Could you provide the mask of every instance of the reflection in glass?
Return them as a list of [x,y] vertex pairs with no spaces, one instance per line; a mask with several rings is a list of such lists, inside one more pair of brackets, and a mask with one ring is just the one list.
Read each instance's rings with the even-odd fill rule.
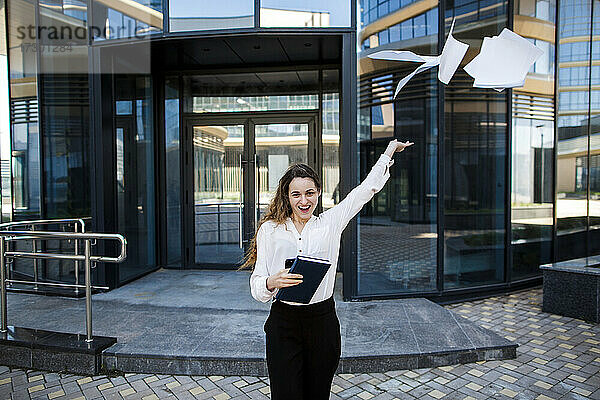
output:
[[132,115],[133,105],[132,101],[116,101],[116,115]]
[[289,71],[263,72],[259,71],[242,73],[199,75],[183,76],[183,108],[186,113],[226,112],[235,112],[287,110],[299,110],[318,109],[319,74],[318,70],[298,71]]
[[[4,191],[5,188],[13,187],[12,203],[3,201],[3,213],[12,214],[15,219],[40,218],[40,200],[39,196],[41,181],[39,134],[38,121],[37,52],[33,50],[36,43],[36,38],[22,37],[17,30],[21,27],[35,26],[35,7],[31,2],[23,0],[14,0],[5,4],[11,16],[8,20],[7,35],[10,39],[8,54],[10,70],[9,69],[11,127],[9,137],[3,138],[2,179],[3,195],[11,195],[10,191]],[[12,210],[4,211],[4,205]],[[5,174],[8,169],[13,174]]]
[[155,232],[154,145],[153,120],[152,82],[150,77],[119,76],[115,78],[115,101],[131,101],[133,105],[132,115],[115,116],[115,189],[117,196],[117,230],[126,237],[128,244],[128,256],[125,262],[119,265],[119,281],[123,282],[146,272],[155,266]]
[[92,37],[96,40],[102,40],[132,38],[142,39],[149,34],[162,32],[163,28],[163,23],[162,0],[135,0],[124,2],[94,0],[93,24],[90,28]]
[[437,35],[438,29],[438,9],[436,7],[423,13],[411,18],[404,20],[381,31],[374,35],[370,36],[369,40],[363,42],[362,49],[371,48],[394,42],[401,41],[433,35]]
[[[11,139],[10,116],[10,108],[9,87],[10,83],[8,69],[8,59],[6,54],[0,56],[0,72],[2,76],[0,79],[0,96],[2,96],[0,102],[0,172],[0,202],[0,211],[1,209],[0,223],[12,220],[12,194],[10,170],[11,158]],[[2,40],[1,46],[6,50],[5,35],[1,35],[0,40]],[[0,12],[0,18],[4,18],[4,8]]]
[[[514,88],[512,99],[512,142],[511,157],[512,161],[511,214],[512,281],[540,275],[539,265],[551,262],[553,257],[552,250],[553,219],[554,139],[554,81],[555,37],[554,26],[556,7],[556,0],[516,0],[514,8],[514,30],[544,51],[544,53],[529,70],[524,88]],[[564,69],[560,76],[564,79]]]
[[541,20],[550,22],[554,24],[556,15],[556,0],[515,0],[514,10],[516,15],[521,15],[535,18]]
[[239,264],[243,257],[243,250],[240,245],[243,226],[243,180],[241,163],[244,145],[244,125],[204,126],[193,126],[194,193],[195,263],[204,265],[213,264]]
[[5,4],[11,17],[7,19],[8,24],[7,28],[7,36],[10,40],[8,51],[10,70],[11,98],[33,97],[37,96],[36,78],[37,70],[37,63],[36,40],[35,29],[33,35],[29,35],[29,31],[25,36],[21,32],[23,27],[36,26],[35,17],[36,14],[34,5],[31,1],[23,0],[6,1]]
[[[588,255],[595,255],[600,254],[600,89],[600,66],[593,65],[591,76],[591,89],[590,142],[590,149],[589,158],[582,160],[588,176],[589,194],[589,220]],[[600,60],[600,24],[600,1],[594,0],[593,8],[594,12],[593,19],[592,52],[592,59],[595,64]]]
[[340,142],[339,123],[339,93],[325,93],[323,96],[323,112],[322,135],[323,156],[322,175],[322,194],[321,198],[323,209],[327,210],[340,201],[339,180],[340,180],[339,165],[339,146]]
[[351,23],[350,12],[351,14],[351,5],[349,0],[330,0],[326,2],[318,0],[261,0],[260,5],[260,27],[349,27]]
[[[539,265],[547,263],[552,261],[551,247],[553,218],[553,192],[552,188],[553,174],[554,128],[553,117],[545,120],[525,118],[519,118],[515,115],[513,119],[512,146],[512,171],[511,214],[513,261],[512,280],[539,275]],[[524,99],[524,95],[514,94],[515,106],[516,111],[520,100],[523,107],[533,104],[537,99]],[[532,114],[535,108],[540,108],[545,105],[538,100],[536,106],[531,106]],[[517,111],[524,114],[525,110]]]
[[[87,19],[87,3],[83,1],[56,0],[40,2],[38,21],[40,28],[38,42],[39,71],[38,80],[43,99],[40,103],[40,113],[42,117],[41,132],[43,143],[44,209],[46,218],[86,217],[91,215],[90,149],[88,64]],[[46,261],[45,278],[73,282],[75,273],[73,263],[69,261],[51,261]],[[72,251],[69,244],[65,242],[54,241],[46,243],[46,250],[51,252]]]
[[13,214],[16,219],[28,219],[40,217],[40,175],[39,142],[38,126],[37,122],[29,123],[13,123],[12,128],[12,180],[13,202]]
[[[559,40],[560,52],[564,46],[567,52],[565,57],[561,56],[559,67],[558,103],[557,122],[558,126],[557,171],[557,211],[557,261],[586,256],[587,251],[586,246],[588,208],[587,183],[587,165],[583,160],[588,158],[588,134],[590,127],[589,105],[590,99],[589,85],[591,77],[589,65],[590,57],[589,51],[583,52],[585,59],[581,60],[582,55],[573,54],[573,48],[590,48],[591,0],[576,1],[569,0],[560,2]],[[587,61],[582,65],[573,63],[573,61]]]
[[378,0],[380,1],[372,0],[361,0],[360,3],[361,17],[362,23],[361,28],[390,13],[392,13],[419,0]]
[[297,95],[275,96],[238,96],[218,97],[208,96],[204,97],[194,96],[189,103],[193,109],[185,111],[197,113],[220,112],[237,112],[260,111],[289,110],[306,110],[318,108],[318,96],[316,95]]
[[[88,45],[85,30],[87,26],[87,2],[55,0],[40,2],[39,25],[45,29],[38,40],[42,46],[39,53],[41,72],[38,79],[44,98],[40,108],[43,123],[44,155],[45,200],[46,218],[68,217],[79,217],[91,215],[91,201],[89,135]],[[72,263],[64,263],[68,268],[72,268]],[[61,33],[53,36],[52,31]]]
[[164,105],[165,119],[165,146],[166,190],[167,252],[167,264],[172,265],[176,265],[182,263],[181,244],[181,193],[180,178],[181,170],[180,163],[179,118],[179,80],[176,78],[167,78],[165,84],[165,101]]
[[[436,289],[437,260],[437,78],[430,72],[419,74],[409,82],[395,102],[392,97],[398,80],[414,69],[413,65],[367,60],[366,51],[359,54],[360,103],[358,113],[359,166],[360,180],[364,178],[386,147],[390,139],[409,140],[416,144],[396,158],[396,162],[390,169],[391,179],[376,196],[362,208],[358,221],[358,294],[369,295],[432,291]],[[437,7],[423,14],[401,18],[389,28],[369,37],[369,52],[377,51],[376,47],[384,44],[388,41],[402,42],[397,46],[421,54],[434,54],[437,50]],[[382,8],[365,1],[362,5],[363,11],[370,7],[370,14],[375,10],[383,15],[400,7],[399,2],[383,2]]]
[[223,2],[208,0],[169,0],[169,28],[170,32],[204,30],[247,28],[254,27],[254,0],[228,0],[225,7]]
[[125,129],[127,129],[127,136],[131,136],[130,125],[127,128],[123,127],[117,127],[115,133],[116,157],[116,187],[117,203],[118,221],[124,221],[125,217],[125,178],[124,174],[125,168],[125,158],[123,144]]
[[[506,144],[508,127],[507,94],[472,87],[473,81],[460,67],[445,91],[444,181],[444,289],[468,287],[503,282],[505,261],[504,255],[506,228],[505,224],[506,200],[505,186],[507,180],[505,167],[507,152]],[[446,31],[454,17],[456,19],[454,34],[457,39],[464,42],[479,43],[481,36],[498,35],[507,24],[506,1],[446,3]],[[474,53],[478,50],[476,45],[470,44]],[[469,61],[463,60],[462,65]]]
[[[457,73],[452,84],[446,88],[445,112],[446,134],[445,144],[444,218],[445,239],[444,288],[464,287],[504,281],[505,214],[505,169],[507,120],[506,109],[506,94],[497,94],[490,91],[473,88],[471,82],[464,73]],[[460,96],[468,86],[470,96]]]
[[308,163],[308,124],[267,124],[255,126],[256,163],[256,185],[258,189],[257,200],[257,209],[259,219],[275,194],[279,181],[289,166],[295,163]]
[[555,48],[554,44],[546,41],[534,39],[528,39],[533,43],[545,53],[534,63],[529,72],[540,74],[549,75],[554,75],[554,70]]

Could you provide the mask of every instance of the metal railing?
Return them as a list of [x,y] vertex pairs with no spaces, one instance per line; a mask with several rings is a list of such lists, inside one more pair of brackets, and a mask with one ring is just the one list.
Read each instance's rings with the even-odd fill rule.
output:
[[[37,226],[56,225],[60,227],[61,231],[65,231],[65,229],[73,226],[74,232],[86,233],[86,221],[91,220],[91,217],[84,217],[82,218],[76,218],[54,219],[40,220],[20,221],[4,223],[0,224],[0,230],[5,230],[14,229],[18,227],[30,228],[31,231],[35,231]],[[38,290],[38,259],[33,259],[33,278],[36,285],[34,285],[34,289]],[[79,284],[79,261],[75,260],[74,266],[75,284]],[[37,241],[32,239],[32,251],[37,253]],[[13,265],[11,262],[9,265],[8,277],[11,278],[13,274]],[[79,240],[75,240],[75,254],[79,255]],[[75,294],[79,294],[79,288],[75,287]]]
[[[108,287],[96,286],[91,285],[91,263],[102,262],[120,263],[126,259],[126,239],[120,234],[89,233],[69,232],[20,231],[0,231],[0,332],[7,333],[7,283],[79,288],[85,289],[86,305],[86,342],[93,342],[92,329],[92,314],[91,289],[109,289]],[[8,279],[6,275],[6,259],[20,259],[46,259],[83,261],[85,272],[85,285],[44,282],[37,282]],[[78,254],[77,247],[74,254],[62,254],[58,253],[11,251],[7,249],[7,243],[14,242],[22,240],[72,240],[84,242],[84,255]],[[120,252],[117,257],[95,256],[91,254],[92,242],[96,243],[97,240],[114,240],[120,242]]]

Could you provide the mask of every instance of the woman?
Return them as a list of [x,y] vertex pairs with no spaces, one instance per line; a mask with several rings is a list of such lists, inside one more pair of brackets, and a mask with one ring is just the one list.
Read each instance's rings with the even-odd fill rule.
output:
[[329,399],[331,384],[340,359],[341,349],[340,325],[336,314],[333,293],[341,235],[348,223],[360,210],[387,182],[393,154],[413,144],[409,142],[404,143],[393,140],[362,183],[351,191],[341,202],[318,216],[313,215],[321,192],[321,184],[318,176],[313,169],[304,164],[292,165],[281,178],[275,195],[261,221],[242,268],[255,265],[250,280],[252,296],[258,301],[266,302],[272,299],[280,288],[292,286],[302,283],[302,275],[290,274],[284,267],[286,259],[302,255],[328,259],[332,264],[308,305],[294,303],[277,300],[272,303],[270,314],[264,326],[266,337],[266,352],[272,399],[292,400],[297,399]]

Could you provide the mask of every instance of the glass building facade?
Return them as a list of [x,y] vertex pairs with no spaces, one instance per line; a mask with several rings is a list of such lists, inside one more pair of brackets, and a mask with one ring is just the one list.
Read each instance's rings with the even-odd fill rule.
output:
[[[115,288],[160,267],[236,269],[283,171],[293,162],[309,163],[322,175],[323,187],[320,210],[334,206],[366,175],[390,139],[409,140],[416,144],[398,157],[385,188],[368,203],[344,233],[339,263],[345,299],[422,296],[443,300],[501,292],[541,282],[539,264],[598,254],[600,225],[600,84],[600,1],[512,0],[331,0],[234,0],[225,7],[212,1],[165,0],[3,0],[6,25],[2,27],[3,105],[0,133],[2,221],[91,216],[92,231],[124,233],[129,243],[128,259],[123,265],[100,264],[94,271],[95,282]],[[545,51],[529,72],[524,86],[500,92],[472,87],[473,81],[460,67],[448,86],[438,82],[436,69],[415,76],[393,100],[396,83],[415,68],[414,64],[372,60],[368,55],[381,50],[402,49],[429,55],[439,55],[453,20],[455,38],[470,45],[461,67],[478,54],[483,36],[495,36],[508,27]],[[41,263],[43,279],[70,282],[74,279],[73,265]],[[26,278],[31,273],[26,265],[15,272]]]

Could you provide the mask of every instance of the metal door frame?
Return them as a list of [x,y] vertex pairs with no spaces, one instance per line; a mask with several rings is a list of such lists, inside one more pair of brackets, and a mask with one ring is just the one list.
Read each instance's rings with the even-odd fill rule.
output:
[[256,201],[257,194],[255,172],[256,168],[255,159],[256,152],[255,139],[255,126],[267,124],[308,124],[308,148],[307,161],[321,176],[322,154],[321,134],[317,132],[318,110],[305,111],[213,113],[207,115],[183,114],[183,125],[181,149],[182,153],[181,166],[183,172],[182,221],[182,233],[184,248],[182,256],[184,268],[203,269],[228,269],[237,268],[239,260],[235,260],[230,264],[204,264],[200,265],[195,263],[195,221],[194,198],[194,163],[192,146],[193,142],[193,126],[213,126],[244,125],[244,134],[242,158],[243,190],[242,244],[245,251],[249,242],[254,235],[257,212]]

